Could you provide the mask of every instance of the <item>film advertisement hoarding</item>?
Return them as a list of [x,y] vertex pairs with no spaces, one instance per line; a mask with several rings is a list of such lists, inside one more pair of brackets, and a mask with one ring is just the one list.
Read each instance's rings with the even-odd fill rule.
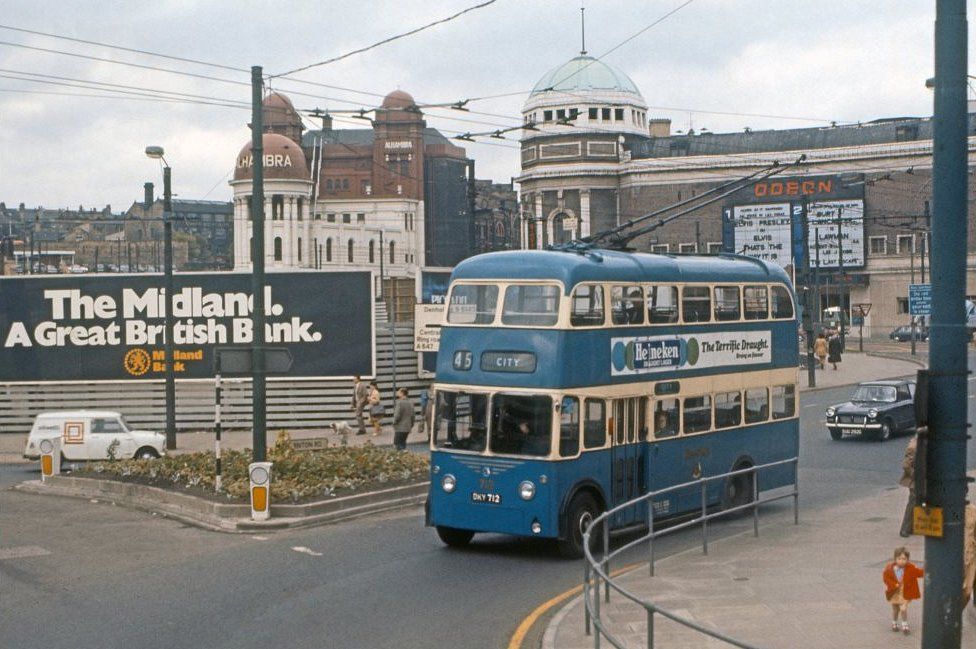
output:
[[750,256],[784,267],[792,263],[791,241],[792,241],[790,203],[770,203],[766,204],[733,206],[732,215],[734,227],[734,252]]
[[807,218],[809,230],[808,254],[810,259],[811,267],[828,268],[839,268],[838,247],[838,229],[842,243],[844,267],[859,267],[865,265],[864,250],[864,203],[860,200],[839,200],[810,203],[807,207]]
[[[78,275],[0,278],[0,382],[160,380],[165,377],[165,313],[167,302],[162,275]],[[294,273],[267,273],[265,289],[266,345],[287,348],[294,360],[290,371],[281,378],[329,377],[373,374],[374,335],[370,273],[358,272],[298,272]],[[202,379],[214,376],[214,348],[253,344],[251,275],[239,273],[178,274],[174,277],[173,318],[174,372],[177,379]]]

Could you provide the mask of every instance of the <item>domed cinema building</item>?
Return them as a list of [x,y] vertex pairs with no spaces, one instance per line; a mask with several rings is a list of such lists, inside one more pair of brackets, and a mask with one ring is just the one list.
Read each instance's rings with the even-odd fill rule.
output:
[[[334,129],[332,116],[324,114],[320,130],[305,131],[300,116],[287,96],[274,92],[264,99],[265,223],[266,265],[270,268],[334,268],[375,270],[378,282],[381,260],[392,307],[399,317],[412,315],[417,269],[424,267],[449,267],[472,254],[473,226],[470,187],[474,179],[474,162],[435,129],[428,127],[412,96],[398,89],[386,96],[370,122],[372,128]],[[239,153],[234,173],[235,237],[235,268],[250,269],[250,230],[251,160],[249,143]]]
[[[908,284],[927,281],[920,273],[929,223],[928,208],[932,194],[932,118],[898,117],[845,125],[831,123],[805,128],[712,133],[705,129],[671,132],[671,120],[652,117],[638,88],[628,76],[612,66],[582,54],[546,73],[528,96],[522,111],[527,128],[521,141],[520,208],[523,247],[538,248],[593,234],[711,191],[709,199],[726,193],[715,188],[779,163],[803,162],[706,205],[686,204],[687,214],[628,242],[634,249],[664,253],[743,253],[781,265],[792,273],[806,261],[817,268],[814,313],[839,304],[856,323],[864,305],[864,336],[886,336],[895,327],[909,323]],[[967,295],[976,297],[976,212],[969,201]],[[976,135],[969,135],[970,166],[976,168]],[[976,114],[971,103],[969,133],[976,133]],[[809,227],[809,240],[802,240],[804,214]]]

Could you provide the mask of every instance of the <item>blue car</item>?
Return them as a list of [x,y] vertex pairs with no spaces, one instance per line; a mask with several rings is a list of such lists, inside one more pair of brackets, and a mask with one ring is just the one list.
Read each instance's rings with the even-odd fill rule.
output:
[[894,434],[914,432],[916,428],[914,405],[915,382],[904,380],[885,380],[860,383],[857,387],[850,401],[826,408],[826,426],[832,438],[838,440],[845,436],[853,436],[884,441]]

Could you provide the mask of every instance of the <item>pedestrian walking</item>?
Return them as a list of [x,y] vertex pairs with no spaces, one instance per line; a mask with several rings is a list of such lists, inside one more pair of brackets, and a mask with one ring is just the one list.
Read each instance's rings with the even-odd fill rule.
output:
[[429,439],[430,432],[429,428],[431,424],[429,420],[432,407],[432,403],[429,394],[427,390],[423,390],[420,395],[421,425],[421,432]]
[[841,362],[841,354],[842,348],[839,333],[835,330],[828,340],[828,361],[832,363],[833,369],[837,370],[837,364]]
[[[910,633],[910,629],[907,619],[907,609],[910,601],[921,598],[917,580],[924,575],[924,570],[910,562],[910,552],[903,546],[895,549],[893,555],[893,561],[885,566],[882,574],[885,590],[885,596],[892,608],[892,615],[891,630],[895,632],[901,631],[906,635]],[[901,621],[899,625],[899,616]]]
[[964,554],[962,605],[964,607],[972,599],[974,607],[976,607],[976,574],[976,505],[967,502],[964,514],[964,538],[963,542]]
[[826,369],[826,361],[828,354],[828,343],[823,332],[820,332],[814,342],[813,350],[815,356],[818,360],[820,369]]
[[373,430],[372,436],[377,437],[382,431],[382,427],[381,422],[384,415],[384,409],[381,401],[381,397],[377,383],[373,380],[369,385],[369,389],[367,401],[369,410],[369,417]]
[[409,399],[408,390],[405,388],[400,388],[396,394],[396,399],[393,416],[394,442],[395,448],[399,450],[406,450],[406,440],[413,427],[415,420],[415,412],[414,403]]
[[918,434],[927,434],[927,427],[920,427],[914,436],[909,440],[904,453],[902,464],[903,473],[899,481],[900,485],[908,488],[909,494],[902,520],[900,531],[900,536],[905,537],[911,536],[913,532],[913,513],[916,502],[915,485],[915,463],[917,452]]
[[357,425],[357,435],[365,435],[366,433],[363,411],[367,406],[369,394],[369,385],[364,382],[359,375],[354,375],[354,387],[352,399],[352,408],[355,414]]

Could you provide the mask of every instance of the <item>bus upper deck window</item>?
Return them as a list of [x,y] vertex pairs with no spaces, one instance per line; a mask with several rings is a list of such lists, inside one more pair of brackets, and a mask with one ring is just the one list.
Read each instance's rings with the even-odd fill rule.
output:
[[495,312],[497,307],[498,287],[493,285],[466,285],[462,284],[453,286],[448,309],[447,322],[454,324],[473,324],[478,325],[491,324],[494,320]]
[[580,438],[580,417],[579,402],[576,397],[563,397],[560,412],[560,430],[559,447],[560,457],[573,457],[579,452]]
[[768,318],[768,294],[767,287],[763,286],[746,286],[743,293],[744,301],[744,314],[746,320],[764,320]]
[[793,318],[794,314],[793,305],[790,293],[784,286],[779,286],[775,285],[771,287],[772,299],[772,318],[779,319]]
[[559,297],[560,289],[553,285],[513,285],[506,288],[504,299],[502,315],[502,323],[507,325],[536,326],[550,326],[556,324],[558,313]]
[[708,322],[711,320],[711,306],[710,291],[709,287],[703,286],[684,286],[682,293],[682,305],[683,319],[685,323]]
[[606,443],[606,408],[604,400],[594,399],[588,399],[585,403],[584,436],[584,448],[602,448]]
[[678,322],[678,289],[674,286],[650,286],[647,290],[647,308],[649,323],[654,324],[669,324]]
[[643,324],[644,320],[643,303],[644,303],[643,292],[640,286],[613,286],[611,290],[611,303],[612,321],[614,325],[637,324]]
[[604,308],[602,287],[597,285],[581,285],[574,290],[571,302],[571,326],[601,326],[604,322]]
[[736,321],[740,319],[739,287],[735,286],[716,286],[714,290],[714,315],[716,321]]

